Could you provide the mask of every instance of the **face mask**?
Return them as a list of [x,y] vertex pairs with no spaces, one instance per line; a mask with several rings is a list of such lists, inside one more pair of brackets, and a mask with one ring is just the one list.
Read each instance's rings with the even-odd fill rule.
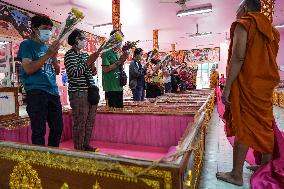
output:
[[52,35],[52,32],[49,30],[39,30],[40,34],[39,32],[38,38],[39,38],[41,42],[47,42],[51,39]]
[[77,43],[77,48],[80,49],[84,49],[86,46],[86,40],[78,40]]

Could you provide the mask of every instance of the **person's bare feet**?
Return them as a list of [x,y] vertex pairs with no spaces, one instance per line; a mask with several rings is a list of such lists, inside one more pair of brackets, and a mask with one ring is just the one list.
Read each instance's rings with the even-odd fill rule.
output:
[[253,166],[247,166],[246,168],[252,171],[255,171],[261,167],[260,165],[255,165]]
[[236,176],[231,172],[217,172],[216,174],[216,178],[219,180],[221,180],[225,182],[226,182],[239,186],[243,186],[243,178],[241,177],[239,178]]

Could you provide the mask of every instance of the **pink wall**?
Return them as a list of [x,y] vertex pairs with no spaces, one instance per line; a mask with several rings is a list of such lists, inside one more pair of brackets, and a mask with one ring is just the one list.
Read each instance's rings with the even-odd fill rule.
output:
[[[278,66],[279,65],[284,65],[284,29],[282,29],[284,28],[280,29],[280,45],[278,54],[277,59]],[[281,80],[284,80],[284,72],[282,71],[280,71],[280,74]]]
[[225,42],[227,43],[221,43],[220,46],[220,62],[218,66],[219,75],[220,74],[222,74],[226,75],[226,70],[228,55],[229,42]]

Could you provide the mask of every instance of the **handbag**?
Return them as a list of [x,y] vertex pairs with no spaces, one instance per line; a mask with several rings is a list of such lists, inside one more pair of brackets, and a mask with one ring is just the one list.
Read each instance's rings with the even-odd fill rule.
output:
[[127,78],[128,78],[126,74],[126,73],[122,67],[121,65],[120,68],[120,75],[119,79],[120,81],[120,85],[123,86],[127,85]]
[[[98,104],[100,100],[99,89],[97,86],[91,84],[91,83],[87,75],[85,73],[84,76],[86,80],[88,88],[88,97],[87,95],[88,100],[91,105],[96,105]],[[79,57],[78,57],[81,62],[83,60]],[[73,48],[73,50],[75,53],[76,54],[77,54],[75,50]]]
[[88,90],[88,100],[91,105],[96,105],[98,104],[100,100],[99,89],[97,86],[91,84],[89,79],[85,74],[86,82],[87,80]]

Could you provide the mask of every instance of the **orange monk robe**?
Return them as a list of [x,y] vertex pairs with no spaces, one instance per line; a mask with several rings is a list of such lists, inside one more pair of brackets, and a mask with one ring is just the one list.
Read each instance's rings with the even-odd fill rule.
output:
[[[235,28],[237,24],[241,24],[248,33],[246,53],[243,65],[237,78],[232,84],[230,96],[231,106],[227,108],[224,116],[226,120],[228,135],[233,136],[235,135],[239,142],[248,146],[259,152],[270,153],[273,151],[274,143],[274,134],[272,125],[273,117],[273,91],[280,81],[276,59],[278,51],[280,38],[279,32],[273,27],[267,17],[260,13],[249,13],[232,24],[231,29],[231,40],[233,37]],[[229,52],[228,65],[229,65],[231,59],[232,53],[233,39],[230,44]]]

